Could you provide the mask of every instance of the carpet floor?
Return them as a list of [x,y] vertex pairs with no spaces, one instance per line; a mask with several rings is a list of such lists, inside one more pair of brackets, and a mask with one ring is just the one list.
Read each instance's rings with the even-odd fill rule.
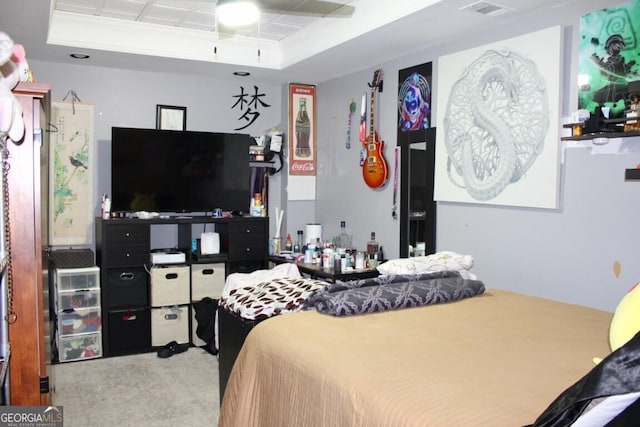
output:
[[187,351],[165,359],[158,358],[155,352],[128,356],[104,358],[52,365],[52,373],[55,390],[52,395],[54,405],[63,406],[64,427],[137,426],[179,426],[183,427],[198,426],[217,426],[219,413],[218,358],[201,349],[193,347]]

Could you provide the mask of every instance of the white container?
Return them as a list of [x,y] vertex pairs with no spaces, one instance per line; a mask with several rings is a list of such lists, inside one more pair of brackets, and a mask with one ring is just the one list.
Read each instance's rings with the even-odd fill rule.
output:
[[157,266],[151,268],[151,306],[158,307],[185,304],[190,303],[190,270],[189,266],[179,266],[163,267]]
[[221,297],[225,282],[225,263],[215,263],[211,264],[191,264],[191,301],[198,301],[206,297],[217,299]]
[[151,326],[152,346],[163,346],[172,341],[180,343],[189,343],[189,311],[188,306],[176,306],[172,307],[151,308]]
[[201,233],[201,254],[205,255],[210,254],[220,254],[220,237],[218,233],[212,232]]

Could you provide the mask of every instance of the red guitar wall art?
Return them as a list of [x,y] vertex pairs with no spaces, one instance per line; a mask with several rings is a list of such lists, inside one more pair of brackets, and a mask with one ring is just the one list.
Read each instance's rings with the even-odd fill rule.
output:
[[382,69],[374,71],[373,83],[369,84],[371,91],[370,128],[369,136],[364,143],[366,150],[366,157],[362,166],[363,177],[366,184],[371,188],[376,189],[384,186],[388,178],[388,166],[383,154],[384,148],[384,142],[378,140],[378,134],[375,128],[375,102],[376,94],[381,82]]

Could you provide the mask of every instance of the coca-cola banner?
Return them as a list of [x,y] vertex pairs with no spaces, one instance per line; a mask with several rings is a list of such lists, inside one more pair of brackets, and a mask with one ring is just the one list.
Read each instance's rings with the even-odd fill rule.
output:
[[316,85],[292,84],[289,87],[289,175],[316,175],[316,112],[315,105]]

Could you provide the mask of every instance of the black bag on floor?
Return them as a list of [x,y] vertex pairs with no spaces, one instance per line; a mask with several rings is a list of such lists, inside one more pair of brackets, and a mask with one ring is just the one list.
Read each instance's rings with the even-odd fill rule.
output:
[[203,346],[208,352],[214,355],[218,353],[215,343],[215,318],[218,305],[218,300],[206,297],[199,301],[192,304],[195,311],[195,317],[197,322],[196,333],[198,337],[206,342],[206,346]]

